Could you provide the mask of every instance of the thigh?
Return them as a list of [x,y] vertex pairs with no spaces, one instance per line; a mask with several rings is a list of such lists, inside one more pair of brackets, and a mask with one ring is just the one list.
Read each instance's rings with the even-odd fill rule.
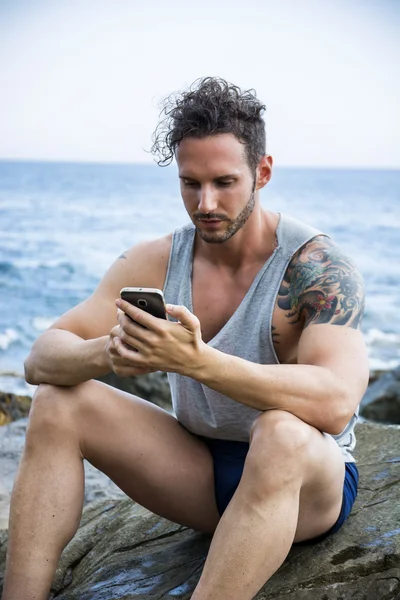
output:
[[216,505],[213,478],[213,465],[210,452],[203,442],[183,428],[175,418],[162,409],[149,402],[96,381],[90,381],[71,388],[64,388],[64,393],[69,394],[75,407],[73,411],[83,457],[107,475],[130,497],[153,512],[174,521],[201,531],[213,532],[218,524],[219,517]]

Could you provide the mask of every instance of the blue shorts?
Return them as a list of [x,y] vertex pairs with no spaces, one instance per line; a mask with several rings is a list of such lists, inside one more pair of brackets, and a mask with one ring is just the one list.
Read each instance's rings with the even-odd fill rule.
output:
[[[217,507],[220,515],[222,515],[234,494],[237,488],[241,478],[247,453],[249,449],[249,443],[243,442],[220,440],[198,436],[202,441],[206,443],[213,457],[214,469],[214,478]],[[298,543],[300,545],[305,545],[317,543],[339,530],[349,515],[357,495],[358,479],[358,470],[355,462],[345,462],[345,474],[342,505],[340,514],[337,521],[328,531],[321,535]]]

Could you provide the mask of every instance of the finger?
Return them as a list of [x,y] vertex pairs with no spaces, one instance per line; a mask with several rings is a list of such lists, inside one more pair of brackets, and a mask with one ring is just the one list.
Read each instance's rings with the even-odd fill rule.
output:
[[148,344],[144,343],[140,340],[127,334],[126,332],[122,331],[118,337],[122,342],[128,349],[132,349],[137,352],[141,352],[144,356],[148,350]]
[[138,350],[128,345],[119,337],[114,337],[114,346],[120,357],[127,361],[134,366],[145,366],[143,363],[143,358],[140,354]]
[[160,319],[121,299],[117,299],[115,303],[116,303],[117,307],[119,308],[134,321],[140,325],[149,329],[154,330],[158,330],[160,323],[164,319]]
[[118,321],[120,325],[120,329],[130,336],[132,338],[145,342],[149,333],[149,331],[134,321],[122,311],[120,309],[117,316]]
[[166,309],[167,313],[178,320],[183,326],[193,332],[199,325],[199,321],[197,317],[192,313],[184,306],[167,304]]

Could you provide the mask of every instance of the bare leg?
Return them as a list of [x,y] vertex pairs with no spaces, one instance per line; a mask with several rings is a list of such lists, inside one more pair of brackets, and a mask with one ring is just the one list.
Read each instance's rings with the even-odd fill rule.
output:
[[62,550],[75,533],[81,517],[84,489],[83,457],[87,459],[104,472],[127,494],[151,510],[179,523],[211,533],[219,521],[214,495],[212,459],[206,446],[182,428],[172,416],[156,406],[97,382],[92,381],[72,388],[40,385],[32,406],[25,448],[12,495],[9,531],[9,542],[3,600],[47,600],[55,570]]
[[14,485],[11,501],[8,555],[3,595],[4,600],[34,599],[47,598],[60,554],[77,529],[82,512],[84,488],[84,477],[83,462],[76,437],[70,434],[68,427],[51,429],[50,423],[43,440],[39,440],[34,419],[28,431],[24,453],[20,462]]
[[202,576],[191,600],[250,600],[279,567],[285,559],[293,542],[312,538],[328,530],[335,522],[339,514],[341,505],[344,473],[344,463],[339,449],[333,440],[286,412],[275,410],[264,414],[257,420],[242,479],[216,530]]

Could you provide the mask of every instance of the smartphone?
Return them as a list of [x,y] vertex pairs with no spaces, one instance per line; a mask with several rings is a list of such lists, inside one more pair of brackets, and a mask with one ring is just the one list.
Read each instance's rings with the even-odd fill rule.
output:
[[152,288],[125,287],[120,292],[121,299],[122,299],[137,307],[158,318],[167,319],[165,308],[165,303],[163,293],[160,289]]

